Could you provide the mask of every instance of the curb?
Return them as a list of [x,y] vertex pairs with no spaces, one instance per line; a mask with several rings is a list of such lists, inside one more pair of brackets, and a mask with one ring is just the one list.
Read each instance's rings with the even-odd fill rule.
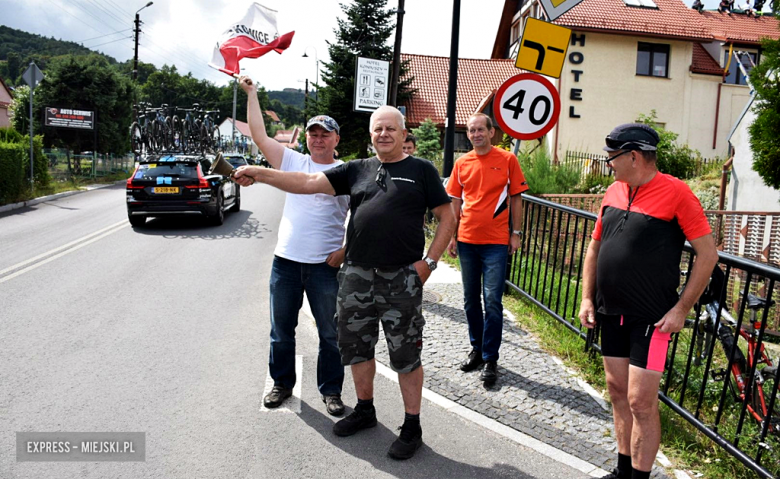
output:
[[100,184],[90,185],[77,190],[64,192],[42,197],[35,198],[27,201],[0,206],[0,213],[2,213],[25,207],[34,205],[45,202],[70,196],[88,191],[109,187],[118,184],[127,182],[125,180],[120,180],[112,184]]

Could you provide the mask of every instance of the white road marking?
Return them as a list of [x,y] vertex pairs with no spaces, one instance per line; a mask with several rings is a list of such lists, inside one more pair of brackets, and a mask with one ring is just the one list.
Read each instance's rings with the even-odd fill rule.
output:
[[301,395],[302,373],[302,365],[303,355],[295,355],[296,384],[293,388],[292,396],[284,401],[278,408],[268,409],[263,404],[263,399],[271,390],[274,384],[269,371],[268,371],[264,390],[260,399],[260,410],[264,412],[273,412],[292,413],[301,414]]
[[11,271],[18,270],[10,275],[0,278],[0,284],[28,272],[86,246],[129,226],[127,219],[119,222],[54,249],[0,271],[0,276]]

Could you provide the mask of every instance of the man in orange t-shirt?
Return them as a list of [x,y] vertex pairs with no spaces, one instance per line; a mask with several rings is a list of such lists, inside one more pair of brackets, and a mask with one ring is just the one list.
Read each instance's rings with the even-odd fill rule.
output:
[[[460,369],[465,372],[473,371],[484,364],[480,378],[487,387],[493,385],[498,378],[497,366],[503,326],[503,311],[502,300],[508,255],[512,254],[520,247],[522,200],[520,194],[529,189],[516,156],[491,144],[495,131],[490,117],[480,112],[471,116],[467,123],[467,135],[475,149],[456,160],[446,191],[452,198],[452,206],[459,225],[448,247],[449,255],[460,258],[464,295],[464,304],[472,349],[468,356],[461,364]],[[484,314],[482,306],[482,291],[484,291]],[[513,226],[510,231],[510,212]]]

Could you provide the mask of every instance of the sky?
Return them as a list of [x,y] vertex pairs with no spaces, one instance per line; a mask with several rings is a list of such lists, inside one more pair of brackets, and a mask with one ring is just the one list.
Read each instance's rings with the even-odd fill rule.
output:
[[[243,17],[252,2],[233,0],[155,0],[154,4],[140,11],[142,29],[138,60],[159,66],[175,64],[180,74],[191,72],[196,78],[209,80],[222,86],[232,80],[227,75],[209,67],[215,44],[223,31]],[[9,27],[58,39],[74,41],[123,61],[133,57],[133,23],[135,12],[144,7],[149,0],[0,0],[0,23]],[[303,88],[306,80],[313,81],[318,75],[317,62],[328,61],[327,41],[334,42],[338,18],[345,18],[339,4],[350,0],[259,0],[260,4],[277,11],[277,23],[280,34],[296,31],[291,46],[280,55],[272,52],[258,59],[243,59],[240,64],[247,74],[268,90],[280,90],[284,88]],[[401,52],[449,57],[452,17],[452,2],[444,0],[406,0]],[[500,20],[504,0],[461,0],[459,58],[489,58]],[[719,0],[704,0],[705,8],[716,9]],[[396,9],[398,0],[387,0],[387,8]],[[395,38],[392,34],[388,42],[392,46]],[[693,0],[682,0],[689,6]]]

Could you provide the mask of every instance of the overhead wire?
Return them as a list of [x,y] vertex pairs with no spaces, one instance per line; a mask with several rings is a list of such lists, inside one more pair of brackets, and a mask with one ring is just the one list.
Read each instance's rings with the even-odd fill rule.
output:
[[134,30],[131,28],[127,28],[129,29],[120,30],[103,35],[98,36],[75,42],[78,43],[82,43],[97,39],[102,38],[116,34],[130,31]]

